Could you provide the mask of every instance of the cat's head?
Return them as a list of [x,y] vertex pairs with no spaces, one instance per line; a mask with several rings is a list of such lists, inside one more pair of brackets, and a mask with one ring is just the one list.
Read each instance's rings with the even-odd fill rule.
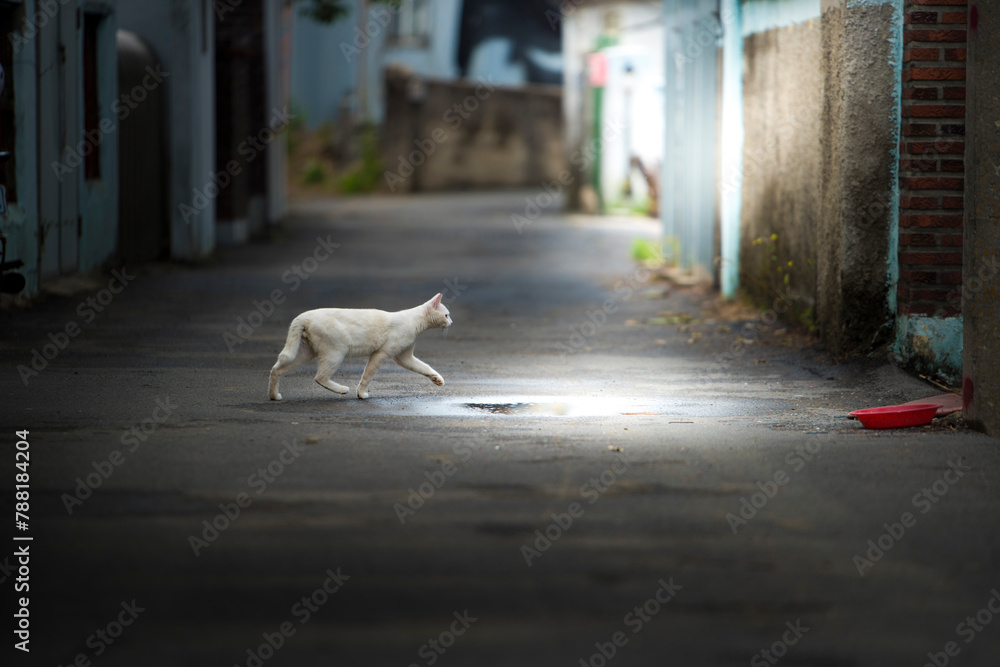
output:
[[450,312],[446,306],[441,301],[443,294],[439,293],[425,304],[428,315],[430,328],[438,328],[447,329],[452,323]]

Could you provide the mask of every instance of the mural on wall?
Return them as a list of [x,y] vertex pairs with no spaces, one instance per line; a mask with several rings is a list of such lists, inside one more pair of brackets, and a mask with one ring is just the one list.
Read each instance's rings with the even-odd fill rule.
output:
[[558,0],[466,0],[463,8],[458,53],[458,66],[463,77],[473,78],[491,74],[496,82],[506,84],[535,83],[561,85],[563,72],[561,48],[562,17]]

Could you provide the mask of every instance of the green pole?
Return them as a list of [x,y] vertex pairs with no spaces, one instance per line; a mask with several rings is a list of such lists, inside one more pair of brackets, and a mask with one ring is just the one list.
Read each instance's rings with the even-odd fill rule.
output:
[[604,87],[595,87],[593,90],[593,99],[594,109],[592,134],[593,142],[595,149],[592,173],[592,183],[598,198],[598,205],[599,211],[603,213],[605,208],[601,186],[602,144],[602,112]]

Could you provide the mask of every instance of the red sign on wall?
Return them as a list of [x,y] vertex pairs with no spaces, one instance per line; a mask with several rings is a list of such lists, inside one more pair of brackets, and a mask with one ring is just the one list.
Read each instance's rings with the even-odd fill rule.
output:
[[602,52],[588,54],[587,59],[588,79],[590,87],[602,87],[606,86],[608,67],[608,61],[606,55]]

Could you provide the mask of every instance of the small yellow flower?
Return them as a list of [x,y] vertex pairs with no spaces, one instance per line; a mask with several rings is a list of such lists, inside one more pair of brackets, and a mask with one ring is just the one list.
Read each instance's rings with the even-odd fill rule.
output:
[[777,235],[776,233],[772,233],[770,237],[771,240],[773,241],[777,240]]
[[792,261],[788,261],[787,265],[790,267],[794,266]]

